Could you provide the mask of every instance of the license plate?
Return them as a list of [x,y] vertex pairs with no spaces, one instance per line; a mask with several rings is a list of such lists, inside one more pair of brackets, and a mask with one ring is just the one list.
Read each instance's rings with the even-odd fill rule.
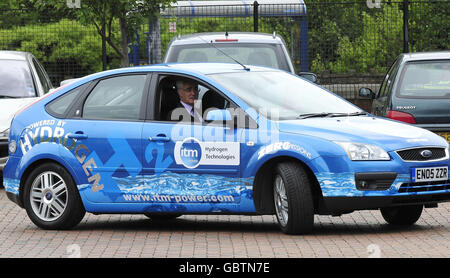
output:
[[441,136],[449,142],[450,142],[450,132],[436,132],[436,134]]
[[449,167],[446,166],[442,167],[437,167],[417,168],[413,168],[412,171],[412,181],[415,182],[424,182],[439,181],[448,180],[448,168]]

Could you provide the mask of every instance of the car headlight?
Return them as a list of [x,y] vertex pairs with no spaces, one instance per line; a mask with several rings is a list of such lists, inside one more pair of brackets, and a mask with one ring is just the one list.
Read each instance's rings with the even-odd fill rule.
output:
[[390,157],[388,153],[380,147],[373,145],[361,143],[345,142],[335,142],[343,148],[347,153],[350,159],[354,161],[361,161],[384,160],[390,160]]

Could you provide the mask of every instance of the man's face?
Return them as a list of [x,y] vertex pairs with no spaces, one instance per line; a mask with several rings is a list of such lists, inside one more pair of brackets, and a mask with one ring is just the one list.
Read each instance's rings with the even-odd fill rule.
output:
[[182,87],[177,89],[181,101],[192,106],[194,105],[194,101],[198,98],[198,86],[196,83],[192,82],[184,82],[182,86]]

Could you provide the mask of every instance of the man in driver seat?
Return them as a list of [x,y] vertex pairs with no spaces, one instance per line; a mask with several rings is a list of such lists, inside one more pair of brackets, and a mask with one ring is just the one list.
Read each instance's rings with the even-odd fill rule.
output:
[[193,80],[189,79],[180,79],[176,81],[176,87],[178,95],[180,100],[176,107],[171,111],[169,120],[178,120],[194,122],[202,122],[204,121],[201,115],[195,108],[195,102],[197,101],[199,92],[198,83]]

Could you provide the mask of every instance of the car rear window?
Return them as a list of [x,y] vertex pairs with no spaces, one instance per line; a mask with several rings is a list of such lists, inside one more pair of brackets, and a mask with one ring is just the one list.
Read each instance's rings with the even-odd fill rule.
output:
[[0,98],[19,98],[36,97],[36,94],[32,77],[30,72],[29,67],[26,61],[14,60],[0,60]]
[[213,45],[217,48],[206,44],[186,45],[174,46],[168,57],[166,62],[176,62],[180,63],[199,62],[233,63],[235,63],[231,58],[226,56],[222,51],[243,64],[263,66],[289,71],[289,67],[287,63],[286,58],[283,54],[284,53],[280,45],[275,44],[233,43],[217,43]]
[[60,118],[64,117],[68,110],[69,106],[73,103],[75,99],[88,85],[88,83],[87,83],[72,90],[68,92],[57,98],[48,104],[46,106],[46,111],[51,115],[55,117]]
[[400,81],[397,93],[398,97],[411,98],[450,98],[450,60],[445,61],[435,61],[419,62],[407,63],[404,68],[400,77]]
[[123,120],[139,120],[140,109],[144,92],[147,76],[143,74],[138,74],[136,75],[118,76],[99,81],[95,88],[90,93],[84,103],[82,117],[88,119]]

